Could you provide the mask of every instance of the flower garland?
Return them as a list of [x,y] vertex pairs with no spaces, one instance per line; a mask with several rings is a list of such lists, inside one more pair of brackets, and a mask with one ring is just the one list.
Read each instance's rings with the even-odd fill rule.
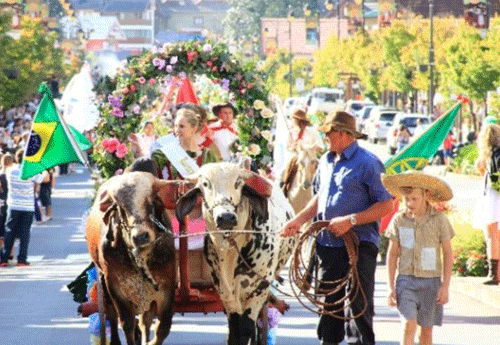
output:
[[182,78],[205,75],[227,93],[227,101],[233,101],[239,112],[236,120],[240,136],[236,147],[238,151],[253,158],[259,168],[267,170],[271,162],[272,150],[270,129],[274,116],[273,112],[268,106],[268,94],[261,76],[256,70],[254,62],[243,63],[230,54],[226,45],[207,42],[193,41],[167,45],[160,51],[156,50],[145,51],[139,56],[130,57],[118,72],[116,78],[115,89],[106,94],[100,107],[101,119],[96,130],[97,139],[93,157],[105,178],[109,178],[129,165],[134,158],[128,139],[129,135],[137,131],[144,115],[152,106],[154,100],[174,83],[178,83]]

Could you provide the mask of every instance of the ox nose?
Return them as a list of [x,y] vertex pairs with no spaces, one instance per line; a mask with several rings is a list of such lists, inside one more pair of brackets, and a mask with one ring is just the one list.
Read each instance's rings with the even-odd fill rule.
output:
[[145,232],[133,237],[133,241],[136,246],[139,247],[149,242],[149,234],[146,232]]
[[235,214],[231,213],[223,213],[216,217],[216,219],[217,227],[223,229],[232,229],[237,223],[237,219]]

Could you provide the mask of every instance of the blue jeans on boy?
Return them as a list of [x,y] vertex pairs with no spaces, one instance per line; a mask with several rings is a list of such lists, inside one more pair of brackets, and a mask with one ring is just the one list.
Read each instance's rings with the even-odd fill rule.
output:
[[27,262],[28,250],[28,246],[30,238],[30,231],[33,219],[34,211],[24,211],[8,209],[6,222],[5,226],[6,230],[3,250],[1,254],[1,262],[7,262],[16,237],[20,239],[20,245],[19,254],[17,258],[18,263],[23,263]]

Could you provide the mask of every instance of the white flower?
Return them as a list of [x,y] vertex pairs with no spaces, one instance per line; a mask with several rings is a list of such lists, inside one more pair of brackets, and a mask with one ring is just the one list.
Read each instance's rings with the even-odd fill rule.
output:
[[258,127],[254,127],[251,132],[253,136],[256,136],[260,134],[260,129]]
[[258,156],[256,155],[260,154],[261,150],[260,146],[256,144],[251,144],[248,148],[248,153],[253,156]]
[[261,116],[264,118],[270,118],[274,116],[274,114],[272,110],[268,108],[264,108],[261,112]]
[[261,110],[265,108],[265,104],[264,101],[260,100],[255,100],[253,104],[253,108],[257,110]]
[[269,130],[265,130],[261,132],[261,136],[268,141],[271,141],[272,137],[272,135],[270,131]]

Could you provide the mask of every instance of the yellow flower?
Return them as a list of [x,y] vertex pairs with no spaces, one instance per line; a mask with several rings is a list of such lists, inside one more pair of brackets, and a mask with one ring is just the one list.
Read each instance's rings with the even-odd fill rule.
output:
[[264,108],[261,112],[261,116],[264,118],[270,118],[274,116],[274,114],[272,110],[268,108]]
[[255,144],[251,144],[248,148],[248,153],[253,156],[254,156],[258,155],[261,151],[261,149],[259,145]]
[[270,141],[272,139],[272,135],[270,131],[269,130],[265,130],[261,132],[261,136],[268,141]]
[[265,108],[265,104],[264,101],[260,100],[255,100],[253,104],[253,108],[257,110],[261,110]]

